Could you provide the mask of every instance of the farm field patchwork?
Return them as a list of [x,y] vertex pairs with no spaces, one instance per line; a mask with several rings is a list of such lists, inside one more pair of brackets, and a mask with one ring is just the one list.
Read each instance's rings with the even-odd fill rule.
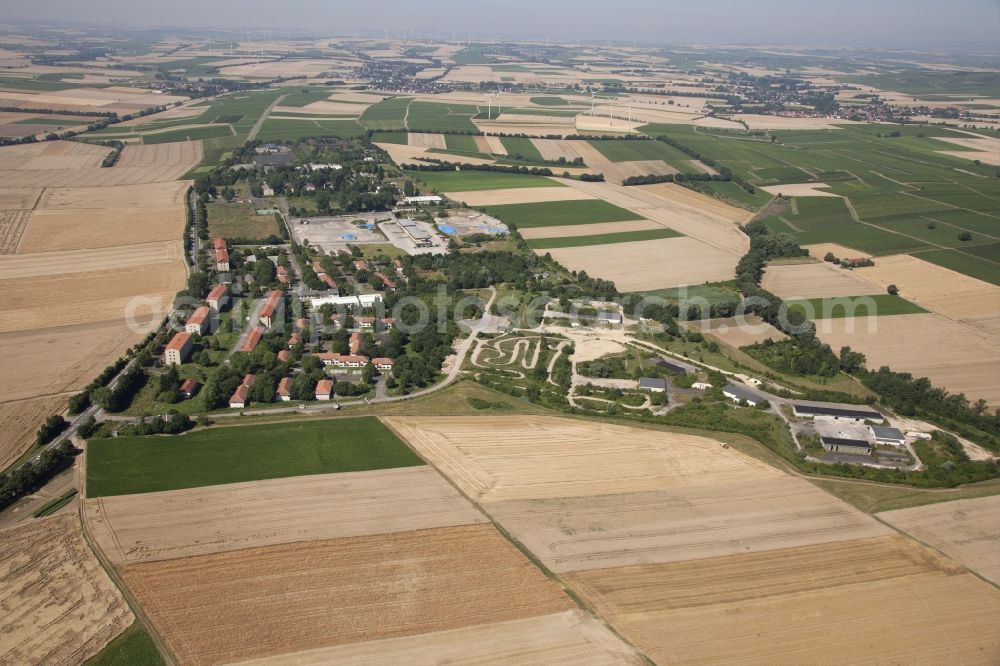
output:
[[623,567],[566,574],[563,579],[623,635],[657,663],[704,664],[762,663],[777,664],[826,664],[867,663],[876,653],[880,659],[912,664],[964,663],[990,665],[1000,654],[1000,639],[990,625],[1000,610],[1000,592],[967,572],[961,566],[906,538],[896,535],[681,562]]
[[113,562],[129,564],[281,544],[463,525],[486,522],[486,518],[476,510],[430,467],[423,466],[369,471],[325,474],[210,486],[200,488],[88,499],[85,504],[88,522],[96,541]]
[[[425,464],[374,417],[358,417],[300,424],[288,423],[241,427],[216,428],[189,433],[166,442],[156,436],[94,440],[88,452],[87,493],[89,498],[192,488],[203,486],[316,474],[416,466]],[[274,445],[276,441],[284,442],[279,448]]]
[[406,127],[405,120],[407,109],[413,98],[401,97],[391,97],[383,100],[368,107],[361,115],[359,121],[362,126],[371,129],[382,130],[386,129],[391,130],[402,129]]
[[1000,584],[1000,533],[997,528],[1000,523],[1000,496],[995,495],[974,499],[958,500],[879,513],[879,519],[937,549],[996,584]]
[[471,118],[479,113],[478,107],[472,105],[458,104],[448,104],[418,101],[414,101],[410,103],[406,118],[406,125],[409,129],[416,130],[444,131],[451,130],[477,132],[478,128],[472,123]]
[[935,250],[919,253],[918,257],[924,260],[964,274],[1000,287],[1000,265],[997,261],[975,256],[971,248],[965,251],[949,250]]
[[125,566],[122,570],[123,577],[181,662],[191,664],[216,664],[350,643],[411,635],[552,614],[573,608],[572,602],[491,525],[473,525],[258,548]]
[[39,520],[0,532],[0,605],[4,610],[4,639],[0,643],[0,662],[12,664],[43,663],[81,663],[95,654],[133,622],[133,615],[124,598],[90,551],[82,536],[76,515],[64,515]]
[[277,142],[282,141],[296,141],[307,137],[318,136],[330,136],[343,138],[356,137],[364,134],[365,128],[352,119],[313,119],[299,118],[289,119],[269,117],[264,123],[257,137],[261,141]]

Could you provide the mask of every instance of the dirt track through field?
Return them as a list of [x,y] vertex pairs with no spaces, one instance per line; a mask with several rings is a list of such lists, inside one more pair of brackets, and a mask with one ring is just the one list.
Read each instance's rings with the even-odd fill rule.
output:
[[941,551],[996,584],[1000,586],[1000,495],[979,498],[946,502],[880,513],[877,517],[898,529]]
[[321,666],[334,663],[340,666],[395,666],[401,664],[409,666],[439,666],[443,664],[462,664],[466,666],[485,666],[496,664],[523,666],[546,664],[572,664],[576,666],[601,666],[636,665],[645,663],[635,652],[597,620],[582,611],[577,610],[531,618],[507,621],[404,637],[358,643],[243,662],[241,666]]
[[23,526],[0,531],[0,607],[3,611],[3,630],[0,642],[0,664],[41,664],[74,665],[82,663],[97,652],[132,623],[134,617],[123,597],[94,557],[81,536],[77,515],[70,514],[33,521]]
[[123,576],[181,663],[198,665],[223,663],[349,643],[417,634],[546,615],[571,609],[572,602],[489,524],[275,546],[125,566]]
[[488,520],[430,467],[420,467],[309,476],[213,486],[195,489],[87,499],[86,512],[94,537],[114,563],[135,563],[272,545],[482,523]]
[[779,475],[774,469],[705,437],[653,431],[608,424],[538,416],[492,417],[387,417],[383,420],[473,499],[485,502],[520,499],[554,498],[703,486],[746,479],[760,479]]
[[659,664],[720,664],[831,665],[883,663],[934,665],[945,663],[990,665],[1000,660],[1000,635],[995,630],[995,618],[1000,616],[1000,592],[934,552],[898,535],[686,562],[618,568],[568,574],[564,577],[574,589],[620,632]]

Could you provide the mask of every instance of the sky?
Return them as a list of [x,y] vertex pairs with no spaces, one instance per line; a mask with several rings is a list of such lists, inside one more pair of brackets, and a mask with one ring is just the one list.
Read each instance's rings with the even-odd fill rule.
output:
[[778,44],[885,49],[951,49],[1000,54],[1000,0],[715,0],[698,2],[694,0],[480,0],[302,0],[176,0],[153,2],[145,0],[0,0],[0,16],[7,18],[42,19],[57,18],[131,26],[148,25],[188,27],[299,29],[337,34],[384,30],[472,34],[472,38],[489,36],[543,38],[566,41],[587,40],[673,44]]

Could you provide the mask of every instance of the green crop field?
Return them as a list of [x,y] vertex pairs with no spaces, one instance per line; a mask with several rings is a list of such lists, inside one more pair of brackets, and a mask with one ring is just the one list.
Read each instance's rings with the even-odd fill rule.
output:
[[458,151],[469,154],[480,154],[481,152],[477,144],[474,136],[466,135],[445,135],[445,141],[447,148],[450,152]]
[[697,182],[685,184],[690,188],[709,195],[736,206],[757,210],[770,201],[774,197],[770,193],[757,189],[751,194],[735,182]]
[[407,97],[388,98],[370,106],[360,116],[359,121],[364,127],[372,129],[383,129],[396,130],[405,128],[404,118],[406,117],[407,109],[412,99]]
[[937,250],[915,253],[914,256],[924,260],[956,271],[977,279],[1000,286],[1000,263],[976,256],[966,252],[952,249],[953,250]]
[[703,284],[639,292],[643,297],[660,298],[670,301],[705,299],[709,304],[716,304],[737,302],[741,300],[739,292],[727,284]]
[[86,117],[76,116],[78,117],[66,116],[37,116],[29,118],[14,121],[12,124],[35,124],[59,126],[67,127],[75,125],[86,124],[92,120]]
[[304,138],[321,136],[330,137],[348,138],[361,136],[367,131],[353,119],[295,119],[291,120],[268,118],[263,124],[256,138],[264,142],[285,141],[296,141]]
[[59,91],[78,87],[82,87],[77,84],[34,78],[6,77],[0,77],[0,89],[4,89],[16,91],[49,92]]
[[500,141],[507,151],[508,155],[510,159],[534,162],[543,162],[544,158],[530,139],[521,137],[501,137]]
[[677,237],[683,235],[673,229],[665,228],[583,236],[534,239],[527,241],[530,248],[540,250],[571,247],[612,244],[653,240]]
[[401,145],[408,145],[408,133],[404,131],[383,131],[381,132],[375,132],[371,139],[373,142],[394,144]]
[[281,102],[281,106],[299,107],[303,107],[311,103],[327,99],[331,94],[329,90],[320,89],[304,88],[297,92],[289,93]]
[[137,620],[122,633],[111,641],[96,655],[84,662],[84,666],[160,666],[164,663],[152,640]]
[[851,316],[863,317],[926,313],[923,308],[901,297],[887,294],[877,294],[869,296],[806,299],[786,301],[789,312],[796,311],[801,313],[809,319],[836,319]]
[[423,461],[375,417],[358,417],[296,423],[210,428],[176,436],[155,436],[91,440],[88,446],[87,496],[96,497],[152,492],[305,475],[358,471],[422,465]]
[[803,231],[809,231],[827,229],[835,225],[855,224],[843,199],[832,197],[796,197],[795,202],[798,214],[786,216],[787,221],[795,227]]
[[211,125],[200,127],[173,130],[142,135],[143,144],[156,144],[234,136],[233,130],[230,125]]
[[[560,117],[575,117],[581,113],[581,109],[538,108],[536,107],[514,107],[512,108],[500,107],[503,114]],[[496,108],[493,112],[493,117],[496,118]]]
[[535,96],[530,98],[530,103],[543,106],[554,106],[569,105],[570,102],[564,98],[555,96]]
[[481,171],[452,171],[446,172],[424,171],[406,171],[407,175],[414,179],[422,182],[432,190],[440,192],[456,192],[533,187],[566,187],[562,184],[546,177]]
[[666,143],[658,141],[632,140],[590,140],[590,144],[609,160],[613,162],[654,160],[660,160],[684,173],[697,172],[689,163],[691,158],[687,155]]
[[634,213],[601,200],[583,200],[522,204],[513,204],[481,207],[489,214],[499,218],[504,222],[522,228],[600,223],[643,219]]
[[477,132],[478,128],[472,123],[471,118],[479,113],[478,106],[459,104],[449,104],[415,101],[410,104],[406,122],[408,128],[415,130],[434,131],[464,131]]

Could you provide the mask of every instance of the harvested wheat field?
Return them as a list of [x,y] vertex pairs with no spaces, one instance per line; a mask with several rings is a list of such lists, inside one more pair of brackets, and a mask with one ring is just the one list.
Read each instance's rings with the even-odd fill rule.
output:
[[0,644],[0,664],[80,664],[95,654],[133,622],[134,617],[121,594],[101,567],[83,540],[76,515],[65,515],[35,521],[23,526],[0,531],[0,606],[3,610],[3,629]]
[[992,582],[1000,585],[1000,495],[952,501],[880,513],[878,517],[892,526],[941,551]]
[[445,192],[446,196],[454,201],[463,202],[472,207],[484,206],[582,200],[591,200],[595,198],[575,189],[563,187],[523,187],[519,188],[453,192]]
[[350,643],[425,633],[550,614],[571,609],[573,603],[490,525],[476,525],[275,546],[126,566],[121,572],[181,664],[216,664]]
[[824,319],[817,323],[817,336],[835,350],[847,346],[866,355],[869,369],[887,365],[897,372],[910,372],[916,377],[928,377],[935,386],[945,388],[954,393],[964,392],[970,400],[985,399],[993,407],[1000,407],[1000,350],[996,338],[933,313],[872,318],[875,324],[869,327],[869,318]]
[[409,146],[439,149],[447,149],[444,135],[432,133],[419,133],[411,132],[407,134]]
[[1000,336],[1000,287],[962,274],[909,255],[893,255],[878,258],[875,266],[857,269],[857,273],[862,277],[873,282],[881,294],[889,284],[900,284],[901,293],[906,299],[944,316],[975,327],[994,336]]
[[[130,185],[121,185],[102,187],[72,187],[47,189],[40,198],[37,205],[37,209],[123,209],[136,208],[144,210],[151,207],[158,207],[183,205],[186,192],[190,184],[188,181],[169,181],[167,182],[152,182]],[[103,171],[115,171],[114,167]]]
[[723,318],[699,320],[692,324],[703,334],[709,334],[724,343],[737,348],[769,340],[777,341],[789,337],[773,326],[765,322],[755,315],[745,315],[740,318]]
[[183,247],[178,240],[139,244],[128,246],[117,246],[94,249],[80,249],[50,252],[40,252],[29,255],[22,254],[0,257],[0,280],[35,277],[102,270],[110,267],[125,268],[155,264],[159,262],[173,260],[182,260]]
[[761,470],[756,479],[731,481],[699,487],[664,487],[662,491],[551,499],[496,502],[488,505],[490,515],[556,573],[633,565],[683,561],[888,535],[889,530],[869,517],[805,481],[771,470]]
[[797,183],[793,184],[789,184],[765,186],[758,188],[773,195],[782,195],[788,197],[840,197],[840,195],[820,189],[830,187],[827,183]]
[[39,187],[16,188],[4,187],[0,189],[0,210],[19,209],[30,209],[34,207],[43,189]]
[[477,136],[477,144],[479,139],[482,139],[486,145],[486,149],[480,149],[484,152],[493,154],[507,156],[507,149],[503,144],[500,137],[494,136]]
[[172,241],[177,248],[178,258],[182,250],[180,241],[185,223],[185,212],[183,206],[171,205],[145,208],[75,209],[37,210],[33,212],[19,249],[20,254],[89,248],[126,248],[153,241]]
[[67,396],[47,396],[43,397],[9,402],[0,402],[0,469],[4,469],[25,452],[34,441],[37,430],[47,417],[62,412],[66,405]]
[[374,143],[379,147],[384,150],[396,165],[412,164],[421,157],[433,157],[441,160],[469,164],[492,164],[493,160],[441,153],[427,154],[428,148],[420,146],[415,146],[385,143]]
[[753,212],[727,204],[715,198],[673,183],[663,183],[659,184],[636,186],[640,192],[651,195],[667,203],[694,211],[736,224],[742,224],[749,221],[753,216]]
[[203,488],[87,499],[86,516],[96,541],[114,563],[136,563],[279,544],[483,523],[487,520],[432,468],[419,467],[297,477],[213,486]]
[[554,259],[571,270],[586,271],[588,275],[612,281],[620,292],[643,291],[729,280],[733,279],[736,257],[689,236],[655,240],[538,250],[539,254],[550,253]]
[[543,159],[551,161],[558,161],[561,157],[570,162],[581,156],[574,148],[574,142],[560,139],[531,139],[531,143],[537,148]]
[[[822,260],[828,252],[833,254],[838,258],[873,258],[871,254],[841,245],[834,243],[816,243],[818,244],[803,245],[802,248],[808,250],[810,256]],[[856,269],[861,275],[860,269]]]
[[179,178],[190,169],[198,165],[202,159],[203,153],[201,141],[185,141],[168,143],[146,145],[140,144],[130,144],[125,146],[114,168],[154,167],[170,173],[173,178]]
[[31,210],[9,210],[0,210],[0,255],[16,254],[20,245],[31,214]]
[[[60,141],[48,141],[0,147],[0,171],[35,171],[73,169],[99,169],[104,158],[113,150],[109,147],[80,142]],[[6,188],[12,186],[5,183]]]
[[661,224],[648,220],[630,220],[619,222],[596,223],[583,225],[564,225],[548,227],[532,227],[517,230],[525,240],[545,238],[575,237],[657,229],[664,228]]
[[953,562],[902,536],[891,536],[676,563],[626,567],[568,574],[563,578],[621,634],[659,664],[752,664],[799,665],[922,664],[996,664],[1000,658],[1000,635],[996,630],[996,619],[1000,614],[1000,592]]
[[120,318],[71,326],[58,326],[47,328],[32,328],[21,331],[0,333],[0,365],[4,370],[5,381],[0,387],[0,402],[71,392],[83,388],[97,374],[143,337],[147,331],[135,333],[127,329]]
[[517,417],[386,417],[382,420],[472,499],[487,502],[506,500],[569,497],[705,486],[778,474],[772,468],[731,449],[724,449],[717,440],[696,436],[551,417],[521,416]]
[[568,664],[576,666],[613,666],[645,663],[638,654],[598,621],[583,611],[573,610],[533,618],[513,620],[404,637],[356,643],[242,662],[243,666],[321,666],[335,663],[341,666],[366,666],[377,665],[438,666],[442,664],[461,664],[469,666],[507,665]]
[[[177,260],[121,269],[110,268],[78,273],[50,275],[43,277],[0,279],[0,286],[11,294],[8,307],[0,317],[0,332],[5,332],[116,319],[124,330],[127,316],[131,311],[141,316],[141,321],[146,322],[151,316],[158,320],[167,314],[177,292],[184,287],[185,275],[183,260]],[[39,307],[39,303],[45,303],[47,307]]]
[[783,299],[831,298],[879,294],[884,293],[883,289],[860,277],[856,273],[825,262],[800,264],[776,265],[766,268],[761,284],[763,288]]

